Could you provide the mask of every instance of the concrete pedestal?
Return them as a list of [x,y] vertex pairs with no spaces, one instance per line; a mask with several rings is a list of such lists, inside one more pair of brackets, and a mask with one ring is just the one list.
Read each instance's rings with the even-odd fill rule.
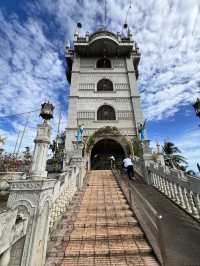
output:
[[27,228],[25,238],[24,246],[21,247],[22,251],[21,266],[43,266],[45,263],[46,251],[49,229],[50,210],[52,202],[53,192],[54,187],[56,180],[43,180],[39,181],[33,180],[27,180],[25,181],[15,181],[11,182],[10,193],[8,201],[8,207],[12,209],[18,209],[18,216],[26,220],[27,222]]
[[35,145],[35,146],[33,158],[30,175],[31,175],[31,179],[35,180],[39,180],[47,177],[46,164],[47,159],[48,147],[50,142],[50,138],[51,128],[47,123],[42,123],[44,124],[39,124],[37,128],[37,135],[35,141],[34,139]]

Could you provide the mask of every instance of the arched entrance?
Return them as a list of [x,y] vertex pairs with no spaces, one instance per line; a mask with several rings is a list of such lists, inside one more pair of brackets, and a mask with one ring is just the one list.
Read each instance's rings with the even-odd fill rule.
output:
[[94,170],[102,170],[111,169],[111,156],[114,156],[116,163],[120,163],[120,165],[122,161],[125,156],[125,152],[121,145],[116,141],[115,140],[106,138],[99,141],[93,146],[91,153],[91,169]]

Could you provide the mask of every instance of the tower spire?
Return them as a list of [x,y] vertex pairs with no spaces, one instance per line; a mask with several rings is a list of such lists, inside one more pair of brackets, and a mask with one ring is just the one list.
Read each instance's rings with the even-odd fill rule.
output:
[[104,26],[106,29],[107,25],[107,0],[105,0],[104,14]]

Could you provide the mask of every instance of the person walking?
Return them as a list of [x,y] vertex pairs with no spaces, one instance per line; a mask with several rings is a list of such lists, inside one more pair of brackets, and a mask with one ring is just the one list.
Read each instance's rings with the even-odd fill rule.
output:
[[134,179],[134,171],[133,164],[133,160],[131,156],[131,155],[127,156],[123,161],[123,165],[126,169],[127,170],[127,174],[130,180],[133,179]]

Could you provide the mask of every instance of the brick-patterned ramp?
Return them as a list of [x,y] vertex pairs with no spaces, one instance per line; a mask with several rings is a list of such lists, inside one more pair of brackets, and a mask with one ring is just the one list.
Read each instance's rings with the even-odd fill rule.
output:
[[147,242],[141,230],[120,189],[111,171],[103,170],[101,171],[92,171],[89,173],[88,182],[75,220],[70,234],[66,238],[65,229],[65,221],[63,220],[61,227],[61,231],[58,237],[53,238],[48,247],[48,257],[46,265],[58,265],[67,266],[80,265],[84,266],[97,265],[101,266],[114,265],[155,266],[159,265],[152,253],[152,249]]

